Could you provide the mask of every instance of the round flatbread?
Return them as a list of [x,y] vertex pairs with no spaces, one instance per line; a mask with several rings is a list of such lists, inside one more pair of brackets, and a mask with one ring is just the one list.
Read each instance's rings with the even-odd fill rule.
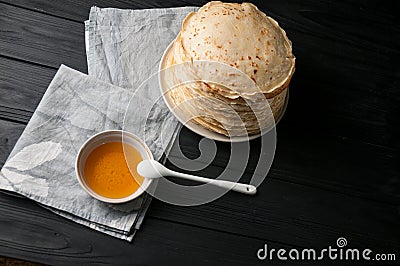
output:
[[230,3],[223,3],[218,1],[208,3],[197,11],[189,14],[184,20],[180,31],[171,48],[165,55],[166,68],[170,67],[169,71],[165,71],[165,79],[171,91],[167,92],[177,108],[194,122],[210,130],[221,134],[233,136],[243,135],[243,128],[249,134],[258,134],[261,129],[268,128],[274,123],[273,119],[281,115],[285,101],[289,83],[295,69],[295,58],[292,52],[292,45],[285,32],[276,21],[266,15],[255,6],[249,3],[238,4]]

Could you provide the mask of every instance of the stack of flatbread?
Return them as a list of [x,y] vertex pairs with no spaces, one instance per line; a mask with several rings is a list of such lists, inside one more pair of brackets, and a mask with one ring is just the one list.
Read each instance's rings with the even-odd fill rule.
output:
[[173,81],[170,85],[169,95],[176,106],[194,122],[212,131],[232,137],[236,136],[258,134],[264,129],[270,127],[281,114],[287,93],[289,83],[295,69],[295,58],[292,52],[292,46],[284,31],[275,20],[267,16],[252,4],[248,3],[239,4],[231,3],[210,2],[196,12],[192,12],[184,19],[180,32],[165,56],[166,67],[170,69],[169,76]]

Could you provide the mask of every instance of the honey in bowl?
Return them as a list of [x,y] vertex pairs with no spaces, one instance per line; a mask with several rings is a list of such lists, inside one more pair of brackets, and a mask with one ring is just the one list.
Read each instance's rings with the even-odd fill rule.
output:
[[101,145],[94,149],[88,156],[85,162],[84,169],[84,175],[86,184],[95,192],[100,195],[107,198],[115,199],[127,197],[136,191],[143,182],[143,177],[138,174],[136,169],[138,164],[143,160],[139,152],[130,145],[119,142],[109,142]]

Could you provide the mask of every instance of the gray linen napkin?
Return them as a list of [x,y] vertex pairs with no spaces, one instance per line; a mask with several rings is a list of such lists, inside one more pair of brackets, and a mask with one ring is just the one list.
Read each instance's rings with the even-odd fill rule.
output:
[[[145,195],[127,204],[115,205],[103,203],[92,198],[81,189],[75,177],[74,166],[75,157],[80,147],[87,138],[96,133],[108,129],[121,129],[124,120],[125,110],[134,91],[146,78],[157,71],[159,60],[164,50],[177,34],[182,20],[192,8],[184,8],[137,10],[101,9],[93,7],[86,25],[88,36],[87,50],[89,76],[64,66],[60,67],[38,107],[2,169],[0,179],[0,188],[16,192],[34,200],[56,213],[77,222],[113,236],[130,241],[138,228],[150,203],[150,198]],[[158,124],[162,121],[169,121],[162,126],[169,128],[169,134],[163,135],[163,141],[173,142],[179,125],[161,102],[150,123],[146,125],[147,140],[151,135],[149,145],[155,158],[159,161],[163,152]],[[131,101],[146,104],[140,96],[152,98],[159,93],[158,88],[153,87],[144,95],[136,95]],[[130,120],[130,124],[143,123],[143,118],[136,121]],[[140,136],[141,132],[132,132]],[[108,83],[120,86],[113,86]]]

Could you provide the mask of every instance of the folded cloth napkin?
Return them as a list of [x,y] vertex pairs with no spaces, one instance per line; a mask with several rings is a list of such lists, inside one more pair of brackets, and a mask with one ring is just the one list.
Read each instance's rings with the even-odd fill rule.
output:
[[[36,201],[52,211],[77,222],[113,236],[130,241],[143,220],[144,214],[150,203],[149,197],[145,194],[138,199],[128,203],[116,205],[100,202],[89,196],[79,185],[75,177],[74,164],[78,150],[85,140],[95,133],[109,129],[122,129],[126,107],[133,96],[131,104],[148,104],[138,95],[134,94],[136,88],[152,74],[157,71],[159,61],[164,50],[177,34],[184,17],[195,8],[182,8],[138,10],[101,9],[93,7],[86,25],[87,35],[87,53],[89,76],[64,66],[60,67],[27,126],[2,169],[0,177],[0,188],[21,194]],[[168,111],[166,107],[161,101],[150,122],[146,121],[146,141],[153,153],[155,159],[159,160],[164,152],[168,154],[168,145],[166,149],[159,142],[173,142],[180,125]],[[151,87],[147,97],[155,97],[159,92],[159,88]],[[163,120],[163,127],[169,129],[160,139],[159,124]],[[132,132],[140,136],[141,132]],[[139,123],[133,120],[129,123]]]

